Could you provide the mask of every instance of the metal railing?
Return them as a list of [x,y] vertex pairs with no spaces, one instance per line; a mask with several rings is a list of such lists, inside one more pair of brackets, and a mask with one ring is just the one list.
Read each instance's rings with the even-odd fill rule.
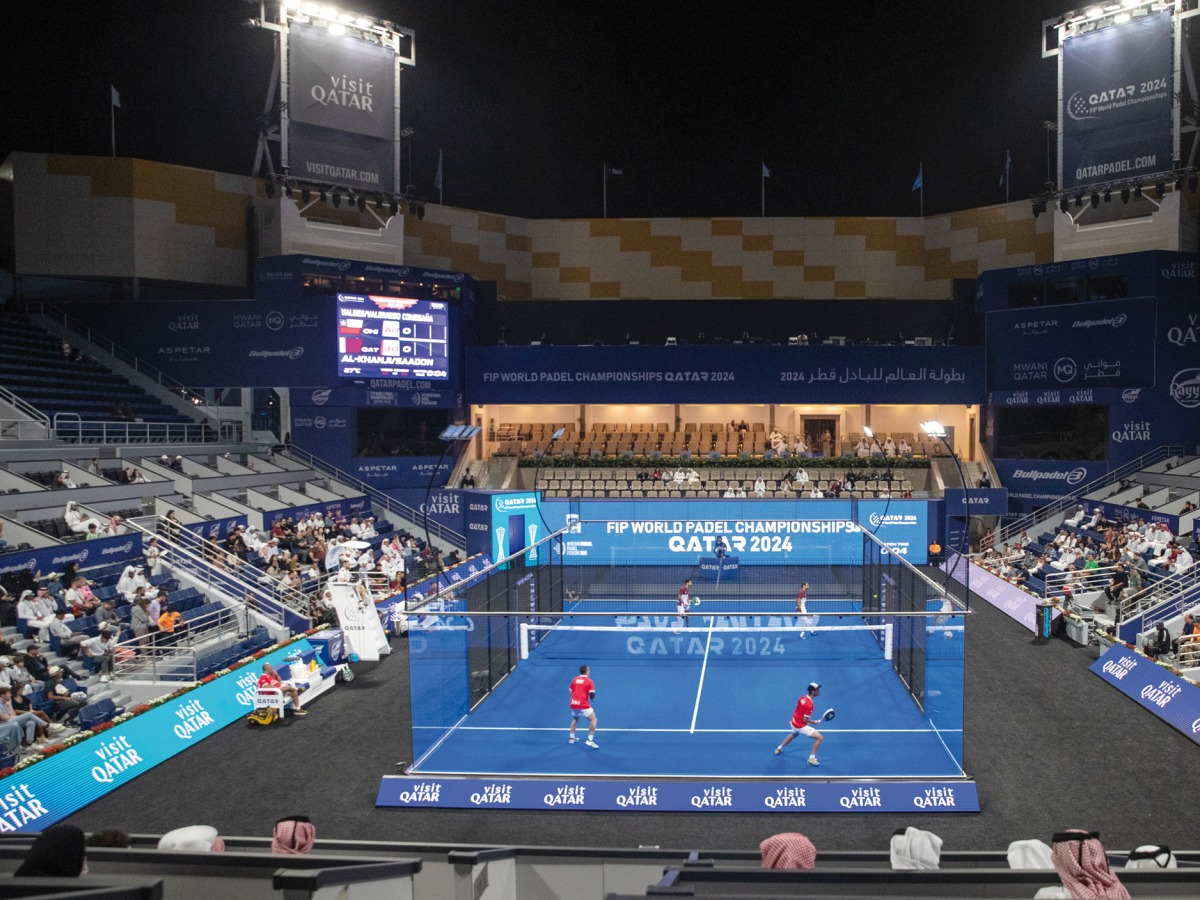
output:
[[[234,608],[223,606],[220,609],[184,620],[176,632],[170,635],[156,632],[142,638],[134,638],[117,644],[114,650],[113,677],[118,678],[191,682],[199,680],[198,659],[211,651],[211,645],[222,638],[234,637],[248,630],[245,615]],[[205,644],[203,650],[197,646],[201,641]]]
[[373,503],[406,520],[415,527],[427,530],[430,535],[449,542],[460,548],[465,548],[466,541],[463,535],[429,518],[419,510],[402,503],[331,464],[291,444],[284,453],[289,457],[343,483],[350,485],[371,499]]
[[99,420],[85,420],[75,413],[56,413],[53,419],[53,436],[59,440],[82,444],[159,444],[216,442],[219,438],[217,431],[206,424]]
[[[1014,535],[1024,530],[1031,530],[1069,508],[1085,495],[1154,463],[1183,453],[1184,447],[1177,445],[1164,445],[1143,455],[1132,461],[1109,471],[1103,476],[1083,485],[1056,501],[1020,518],[1001,529],[995,537],[995,543],[1004,543]],[[1035,465],[1037,461],[1030,461],[1030,465]]]
[[1115,565],[1082,570],[1070,569],[1063,571],[1053,570],[1048,572],[1044,580],[1044,597],[1048,598],[1061,593],[1064,586],[1069,584],[1072,594],[1089,593],[1103,591],[1111,582],[1112,574],[1118,569]]
[[195,581],[223,593],[243,605],[246,612],[253,612],[281,627],[288,627],[285,612],[290,611],[307,619],[307,607],[302,611],[290,605],[274,591],[257,581],[260,571],[217,545],[209,542],[187,528],[181,528],[160,516],[156,521],[156,530],[152,531],[136,523],[132,523],[132,528],[148,537],[157,536],[160,548],[166,551],[165,562],[168,569],[180,569],[187,572]]
[[1124,622],[1139,615],[1153,611],[1156,618],[1168,617],[1182,611],[1188,597],[1194,597],[1194,593],[1200,586],[1200,566],[1195,565],[1182,574],[1174,574],[1144,585],[1142,589],[1135,593],[1128,592],[1122,596],[1118,604],[1120,622]]

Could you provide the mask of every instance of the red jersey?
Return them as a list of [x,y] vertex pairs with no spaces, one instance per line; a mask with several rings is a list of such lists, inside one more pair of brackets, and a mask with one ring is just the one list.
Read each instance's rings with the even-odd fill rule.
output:
[[806,606],[807,589],[802,587],[798,592],[796,600],[796,608],[798,612],[807,613]]
[[258,680],[258,687],[275,688],[282,686],[282,681],[275,675],[264,672]]
[[790,724],[795,728],[802,728],[808,724],[814,708],[813,700],[810,696],[806,695],[800,698],[798,702]]
[[683,605],[690,604],[690,588],[686,583],[678,590],[678,604]]
[[570,685],[570,709],[589,709],[591,706],[589,694],[595,690],[594,683],[591,678],[585,675],[580,675],[573,679]]

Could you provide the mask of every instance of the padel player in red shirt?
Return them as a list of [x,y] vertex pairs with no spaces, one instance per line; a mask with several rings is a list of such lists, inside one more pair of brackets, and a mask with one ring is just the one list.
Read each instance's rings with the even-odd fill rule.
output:
[[581,665],[579,670],[580,674],[570,682],[570,700],[571,720],[569,736],[569,743],[576,743],[578,739],[575,734],[577,724],[580,717],[586,717],[589,721],[589,728],[586,746],[598,750],[598,745],[593,741],[596,728],[596,714],[590,703],[595,695],[595,684],[589,676],[589,666]]
[[784,747],[788,745],[797,735],[812,737],[814,741],[810,755],[807,761],[811,766],[819,766],[817,751],[824,737],[810,723],[814,708],[814,700],[820,693],[821,685],[814,682],[808,685],[807,693],[799,699],[791,720],[792,730],[775,750],[775,755],[780,755]]

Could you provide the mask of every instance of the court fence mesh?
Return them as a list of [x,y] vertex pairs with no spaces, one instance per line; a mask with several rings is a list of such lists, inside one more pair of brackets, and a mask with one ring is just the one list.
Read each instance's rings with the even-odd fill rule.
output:
[[[499,563],[482,577],[413,616],[410,633],[414,722],[428,718],[426,744],[439,727],[450,728],[491,693],[521,662],[524,624],[526,653],[554,626],[587,626],[651,632],[668,644],[677,625],[676,606],[680,588],[688,578],[693,601],[689,633],[698,633],[697,619],[729,641],[747,640],[734,634],[743,630],[755,636],[746,646],[770,646],[777,633],[802,627],[877,626],[867,632],[878,657],[888,640],[891,666],[917,706],[925,711],[928,662],[941,659],[961,666],[963,613],[934,582],[868,532],[862,530],[859,556],[804,563],[742,563],[734,578],[700,572],[700,559],[638,552],[636,560],[621,554],[584,564],[564,553],[563,531]],[[797,592],[806,584],[806,618],[797,614]],[[414,728],[414,759],[421,750]],[[592,652],[605,645],[592,641]]]

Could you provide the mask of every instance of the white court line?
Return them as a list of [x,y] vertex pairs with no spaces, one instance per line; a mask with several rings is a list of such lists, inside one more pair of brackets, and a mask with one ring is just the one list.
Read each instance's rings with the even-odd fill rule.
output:
[[[575,779],[586,777],[609,781],[660,780],[685,783],[698,780],[728,781],[817,782],[831,782],[840,783],[869,780],[902,783],[918,780],[974,782],[969,776],[940,773],[885,774],[855,773],[851,775],[834,775],[827,771],[818,773],[810,769],[802,774],[761,773],[750,775],[732,775],[728,773],[697,773],[693,774],[657,773],[606,775],[593,776],[579,771],[549,772],[483,772],[476,770],[434,769],[425,772],[418,770],[415,765],[409,769],[410,775],[384,775],[383,778],[410,778],[414,775],[422,777],[447,776],[500,778],[516,780],[534,778],[566,778]],[[799,762],[801,758],[797,753],[793,758]]]
[[694,733],[701,699],[707,664],[713,633],[713,627],[715,623],[715,617],[710,617],[710,621],[706,643],[704,657],[701,670],[691,724],[690,733]]
[[[776,733],[788,730],[788,726],[781,726],[769,729],[759,728],[722,729],[654,728],[604,728],[604,732],[633,733],[665,733],[740,734]],[[484,726],[462,726],[455,729],[460,731],[543,732],[559,732],[567,729],[559,727]],[[825,727],[822,732],[836,732],[840,734],[867,734],[871,733],[894,734],[912,733],[929,734],[929,728],[894,729],[854,729]],[[413,726],[414,730],[440,730],[443,726]],[[961,732],[963,729],[945,729],[946,733]]]
[[439,739],[417,760],[413,764],[414,767],[419,765],[433,753],[456,730],[458,730],[462,723],[467,720],[469,714],[463,716]]
[[[934,723],[930,720],[930,726],[933,731],[946,752],[948,756],[961,773],[963,771],[960,763],[956,760],[943,739],[941,733]],[[961,729],[956,730],[961,732]],[[947,732],[952,731],[948,729]]]

